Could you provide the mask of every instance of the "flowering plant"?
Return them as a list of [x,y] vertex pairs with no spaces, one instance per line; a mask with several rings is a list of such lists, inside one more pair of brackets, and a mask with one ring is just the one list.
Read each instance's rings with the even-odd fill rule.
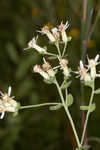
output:
[[[1,120],[4,116],[4,112],[13,112],[15,113],[22,109],[38,107],[45,106],[49,106],[50,110],[56,110],[62,108],[64,108],[66,114],[69,120],[72,127],[77,144],[77,147],[74,149],[77,150],[87,149],[89,145],[84,145],[84,139],[86,131],[89,115],[95,110],[96,106],[93,102],[94,95],[100,93],[100,89],[95,89],[95,79],[100,76],[99,72],[98,74],[96,68],[96,67],[100,62],[98,62],[99,58],[99,57],[98,53],[95,58],[91,59],[87,58],[89,64],[85,65],[81,59],[80,61],[78,71],[72,71],[69,66],[68,61],[69,60],[65,57],[67,53],[66,51],[67,45],[71,39],[71,37],[67,35],[66,30],[69,26],[68,22],[67,21],[64,25],[62,21],[61,24],[58,26],[49,30],[48,26],[44,26],[39,32],[46,35],[49,40],[49,42],[55,46],[57,51],[57,53],[52,53],[47,50],[47,49],[42,47],[37,44],[38,40],[38,37],[33,37],[31,41],[28,43],[28,47],[23,50],[26,50],[31,48],[33,49],[43,56],[43,62],[42,66],[36,64],[33,68],[33,73],[39,73],[47,84],[54,84],[57,88],[58,93],[60,97],[61,101],[57,103],[46,103],[34,105],[24,106],[19,105],[13,98],[14,97],[10,97],[11,89],[9,86],[8,93],[9,94],[3,93],[1,90],[0,94],[1,94],[0,104]],[[86,116],[83,130],[82,134],[81,139],[80,139],[76,130],[76,128],[69,110],[69,107],[72,106],[73,102],[74,102],[72,94],[68,92],[68,89],[71,83],[71,79],[70,78],[72,73],[77,74],[80,79],[81,83],[85,86],[89,86],[91,89],[91,94],[88,106],[80,106],[80,110],[85,111],[87,112]],[[47,61],[47,57],[44,56],[51,56],[58,60],[58,64],[56,66],[52,67],[52,65]],[[57,79],[55,75],[59,72],[58,71],[62,71],[63,80],[61,84],[60,85]],[[63,50],[60,49],[60,44],[63,45]]]

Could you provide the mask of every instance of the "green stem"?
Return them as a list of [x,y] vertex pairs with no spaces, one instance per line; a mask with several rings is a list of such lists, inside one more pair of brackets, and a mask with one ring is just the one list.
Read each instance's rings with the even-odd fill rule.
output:
[[81,146],[83,143],[86,130],[89,117],[90,113],[90,107],[93,101],[94,93],[94,82],[93,80],[93,85],[91,95],[89,104],[89,108],[86,115],[86,118],[83,131],[81,141]]
[[57,55],[52,53],[46,52],[46,55],[48,55],[52,56],[57,57]]
[[75,126],[70,113],[67,106],[66,106],[62,92],[58,83],[56,79],[55,83],[57,87],[61,100],[64,107],[66,113],[71,124],[75,137],[77,142],[78,147],[79,149],[81,145],[80,144],[79,138],[76,131]]
[[59,43],[57,42],[55,43],[58,53],[60,58],[61,58],[61,54],[59,46]]
[[26,106],[22,106],[21,105],[20,110],[24,109],[33,108],[39,107],[52,105],[57,105],[61,103],[42,103],[44,104],[31,105]]
[[62,52],[62,56],[63,58],[66,51],[67,41],[64,46],[63,53]]

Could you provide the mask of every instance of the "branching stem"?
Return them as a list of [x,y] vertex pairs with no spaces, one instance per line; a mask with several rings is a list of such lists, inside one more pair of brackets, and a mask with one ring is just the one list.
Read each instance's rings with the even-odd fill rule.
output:
[[93,101],[94,93],[94,82],[93,80],[93,85],[90,99],[89,104],[89,108],[86,115],[86,118],[84,126],[81,140],[81,144],[83,144],[85,134],[86,130],[89,117],[90,113],[90,107]]
[[21,105],[20,110],[24,109],[33,108],[46,106],[57,105],[62,103],[42,103],[44,104],[31,105],[26,106],[22,106]]
[[60,87],[56,79],[55,83],[59,93],[62,103],[64,107],[66,113],[71,124],[71,125],[75,136],[77,143],[79,149],[81,145],[80,144],[79,138],[76,131],[75,126],[70,113],[66,104],[65,103],[63,95]]

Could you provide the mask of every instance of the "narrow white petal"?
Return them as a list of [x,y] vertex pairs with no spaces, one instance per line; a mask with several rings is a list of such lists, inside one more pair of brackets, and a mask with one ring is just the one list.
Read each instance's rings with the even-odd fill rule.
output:
[[97,62],[99,58],[99,54],[97,54],[95,58],[96,63]]
[[29,47],[25,48],[22,50],[26,50],[31,48]]
[[80,68],[84,68],[83,62],[80,60]]
[[5,114],[5,112],[2,112],[0,118],[1,119],[3,119]]
[[11,86],[9,86],[8,91],[8,96],[12,95],[11,94]]

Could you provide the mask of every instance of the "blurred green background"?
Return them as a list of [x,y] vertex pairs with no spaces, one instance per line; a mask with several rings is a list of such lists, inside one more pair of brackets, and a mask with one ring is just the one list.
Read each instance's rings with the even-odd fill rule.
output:
[[[88,34],[85,34],[88,29],[90,22],[90,29],[95,22],[96,24],[96,16],[99,15],[100,4],[100,0],[87,0],[87,21],[85,25],[83,24],[82,19],[84,10],[83,8],[85,0],[82,2],[79,0],[16,0],[18,1],[10,0],[0,0],[0,88],[7,92],[8,86],[12,86],[12,95],[15,95],[16,99],[23,105],[36,104],[46,102],[54,102],[60,99],[55,87],[52,85],[45,84],[42,79],[38,74],[33,74],[31,70],[34,65],[42,63],[42,57],[36,52],[32,50],[23,51],[23,49],[27,47],[27,43],[35,36],[37,35],[37,30],[40,30],[41,27],[46,24],[51,27],[59,25],[63,19],[64,24],[68,19],[70,26],[67,32],[71,37],[72,35],[72,40],[67,47],[68,51],[68,57],[70,65],[74,71],[76,70],[80,59],[81,59],[84,54],[82,46],[82,42],[87,38]],[[49,111],[47,107],[39,109],[29,109],[20,111],[18,116],[13,119],[12,114],[6,114],[4,119],[0,121],[0,149],[3,150],[59,150],[64,149],[72,150],[76,144],[70,125],[65,113],[62,109],[57,111]],[[88,129],[89,144],[92,146],[91,149],[99,150],[100,144],[100,107],[99,109],[100,104],[99,95],[95,96],[95,100],[97,107],[96,111],[91,115],[89,120]],[[72,77],[72,81],[73,81],[69,90],[74,97],[74,103],[70,110],[74,119],[79,136],[80,136],[82,131],[81,120],[81,113],[79,109],[79,105],[81,104],[81,95],[80,84],[79,80]],[[87,45],[87,50],[86,54],[88,54],[90,58],[95,57],[98,52],[100,55],[100,20],[98,17],[97,22],[90,39]],[[84,103],[88,104],[88,100],[90,95],[90,89],[85,87],[85,96]],[[47,45],[47,41],[45,37],[40,36],[40,45],[44,46]],[[100,82],[98,78],[96,81],[96,87],[100,87]],[[94,141],[92,137],[97,137]],[[93,13],[91,13],[93,7]],[[100,70],[100,67],[97,68]]]

